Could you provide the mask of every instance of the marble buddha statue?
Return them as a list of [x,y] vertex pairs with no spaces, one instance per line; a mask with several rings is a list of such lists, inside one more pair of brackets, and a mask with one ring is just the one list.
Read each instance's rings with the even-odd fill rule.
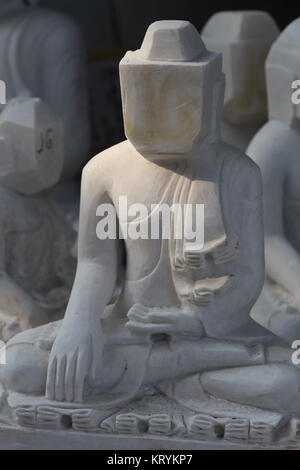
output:
[[[96,402],[104,411],[133,401],[151,389],[152,393],[170,397],[175,402],[193,401],[195,408],[209,397],[234,404],[290,413],[300,408],[300,372],[291,362],[292,351],[273,335],[250,318],[250,311],[261,291],[264,279],[264,249],[261,174],[255,163],[239,150],[220,140],[220,126],[225,82],[221,56],[206,49],[196,29],[187,21],[157,21],[150,26],[140,49],[126,54],[120,64],[120,72],[126,140],[94,157],[83,170],[81,200],[77,273],[64,320],[20,333],[9,341],[6,350],[7,364],[0,369],[0,378],[8,393],[8,401],[32,426],[36,425],[36,407],[41,402],[45,408],[43,425],[57,419],[58,410],[65,414],[76,408],[77,429],[87,430],[87,415],[80,416],[80,409]],[[170,236],[135,237],[162,206],[168,207],[174,204],[204,207],[204,241],[197,243],[184,232],[184,237],[175,236],[175,228],[170,229]],[[99,217],[114,207],[119,227],[118,236],[99,236]],[[129,209],[136,203],[141,209],[129,210],[126,218],[118,201],[126,196]],[[97,428],[100,419],[98,414],[89,430]],[[179,224],[195,223],[185,217]],[[133,236],[124,236],[126,229]]]
[[272,44],[279,35],[279,29],[274,20],[266,11],[225,11],[216,13],[209,19],[202,32],[202,38],[206,46],[210,50],[223,55],[223,69],[226,79],[225,101],[223,110],[222,129],[222,136],[224,141],[231,144],[245,152],[251,140],[258,130],[267,120],[267,101],[264,66],[267,55]]
[[6,83],[7,93],[7,101],[13,98],[26,96],[39,98],[43,101],[63,120],[65,140],[65,156],[62,177],[68,179],[80,172],[87,160],[89,147],[89,121],[88,117],[85,52],[82,38],[78,27],[65,15],[38,6],[38,0],[0,0],[0,79]]
[[266,62],[266,69],[269,111],[269,120],[260,130],[250,144],[247,152],[260,167],[262,172],[264,187],[265,252],[266,256],[266,278],[264,288],[259,300],[252,311],[252,315],[255,320],[290,343],[300,338],[300,229],[298,224],[300,192],[298,178],[300,163],[298,156],[298,152],[300,141],[300,110],[299,105],[293,103],[292,96],[295,91],[292,87],[294,82],[300,78],[299,58],[300,54],[300,19],[296,19],[284,30],[272,47]]
[[15,334],[25,329],[46,323],[62,317],[67,303],[75,271],[75,257],[72,252],[75,241],[75,234],[70,224],[47,192],[59,180],[63,164],[64,155],[63,144],[63,125],[61,119],[56,116],[48,106],[39,99],[26,97],[10,100],[0,115],[0,292],[0,338],[6,341]]

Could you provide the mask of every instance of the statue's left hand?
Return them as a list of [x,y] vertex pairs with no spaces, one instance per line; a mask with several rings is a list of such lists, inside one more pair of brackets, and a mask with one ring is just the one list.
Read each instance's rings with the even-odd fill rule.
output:
[[172,311],[166,311],[158,309],[150,309],[140,305],[136,305],[131,308],[128,314],[129,321],[126,326],[134,333],[145,335],[154,334],[183,334],[195,336],[202,336],[204,332],[201,321],[192,313],[187,313]]

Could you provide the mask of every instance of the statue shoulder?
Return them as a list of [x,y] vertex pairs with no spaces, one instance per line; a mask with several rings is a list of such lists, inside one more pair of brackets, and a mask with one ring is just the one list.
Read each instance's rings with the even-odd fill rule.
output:
[[117,178],[120,173],[124,176],[124,171],[128,170],[132,157],[132,149],[128,141],[124,141],[109,148],[101,152],[91,159],[85,166],[82,173],[83,179],[92,179],[96,178],[99,183],[109,179],[110,180]]
[[298,151],[300,143],[300,133],[281,122],[273,120],[268,122],[259,130],[250,143],[246,153],[258,164],[262,171],[264,177],[270,174],[272,178],[276,178],[279,174],[283,174],[295,157],[293,155],[298,155]]

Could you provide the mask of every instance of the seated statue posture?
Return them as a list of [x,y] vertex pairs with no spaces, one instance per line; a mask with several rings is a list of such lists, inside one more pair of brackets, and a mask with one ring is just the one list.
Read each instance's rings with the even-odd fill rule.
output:
[[256,321],[290,343],[300,338],[300,227],[299,223],[300,207],[300,190],[298,178],[300,167],[300,162],[298,154],[300,142],[300,106],[295,103],[292,96],[295,91],[292,87],[294,81],[300,78],[299,58],[300,54],[300,19],[297,19],[284,30],[272,47],[266,63],[266,68],[269,111],[269,121],[255,136],[248,149],[248,153],[261,168],[264,186],[265,253],[266,257],[266,278],[263,291],[251,314]]
[[[207,51],[196,29],[186,21],[159,21],[149,27],[140,50],[127,53],[120,64],[120,71],[125,127],[128,139],[98,155],[88,163],[83,172],[77,273],[64,320],[21,333],[8,342],[6,354],[7,365],[0,369],[1,379],[10,394],[39,397],[50,402],[88,403],[97,398],[109,397],[116,403],[132,399],[148,386],[177,399],[177,385],[196,375],[198,387],[187,388],[186,393],[199,400],[207,395],[237,403],[273,410],[300,410],[300,372],[291,364],[291,352],[269,332],[255,323],[249,313],[261,291],[264,278],[264,260],[261,175],[258,167],[243,153],[220,140],[219,130],[224,90],[221,55]],[[176,204],[195,208],[204,206],[204,241],[193,239],[195,221],[186,215],[170,226],[170,235],[159,232],[159,236],[144,236],[157,211]],[[109,215],[111,207],[116,211],[119,233],[115,237]],[[185,228],[183,237],[177,230],[181,223]],[[126,195],[128,212],[121,203]]]
[[213,15],[206,24],[202,32],[202,38],[207,48],[214,52],[223,54],[223,68],[226,78],[225,103],[223,110],[222,131],[223,140],[245,152],[252,138],[260,128],[267,120],[267,101],[264,68],[266,58],[272,44],[279,35],[279,29],[271,16],[263,11],[224,11]]
[[56,184],[60,176],[63,164],[63,124],[42,101],[36,98],[16,98],[8,103],[0,115],[0,338],[6,341],[15,334],[25,329],[34,327],[62,317],[66,307],[73,280],[75,259],[72,255],[72,249],[75,242],[75,235],[69,223],[56,205],[47,194],[46,190]]
[[38,0],[0,0],[0,79],[6,83],[8,101],[16,97],[23,96],[37,97],[42,100],[63,120],[65,140],[65,156],[62,178],[70,178],[80,172],[87,160],[89,147],[89,130],[88,107],[86,75],[86,56],[82,38],[78,27],[68,16],[44,8],[36,7]]

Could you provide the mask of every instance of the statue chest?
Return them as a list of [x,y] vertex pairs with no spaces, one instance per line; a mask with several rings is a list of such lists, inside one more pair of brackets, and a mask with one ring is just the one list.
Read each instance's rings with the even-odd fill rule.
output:
[[[170,173],[155,181],[147,180],[145,184],[145,191],[141,192],[140,197],[135,197],[135,203],[131,198],[126,199],[127,206],[118,211],[120,226],[126,249],[127,257],[127,279],[132,280],[137,280],[158,271],[160,267],[171,275],[171,270],[195,273],[195,268],[203,268],[203,259],[207,259],[202,274],[196,273],[204,278],[212,272],[217,271],[222,273],[227,270],[222,266],[224,258],[230,258],[229,253],[225,253],[229,246],[226,223],[222,202],[223,192],[221,181],[222,161],[213,176],[202,178],[190,169],[180,172]],[[149,199],[149,184],[153,189],[153,196]]]

